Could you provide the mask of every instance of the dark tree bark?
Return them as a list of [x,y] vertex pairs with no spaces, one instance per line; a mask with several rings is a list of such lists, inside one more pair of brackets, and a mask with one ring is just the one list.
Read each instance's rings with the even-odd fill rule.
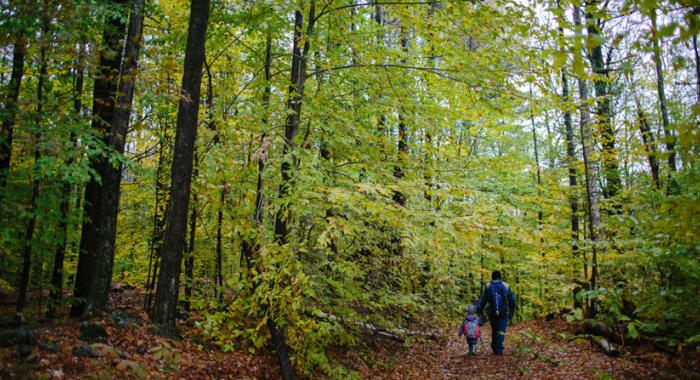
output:
[[18,111],[17,101],[18,101],[23,76],[27,42],[21,30],[15,38],[13,49],[12,64],[12,68],[2,108],[2,129],[0,132],[0,198],[5,188],[10,168],[14,128]]
[[596,16],[598,0],[593,0],[586,8],[586,22],[588,37],[587,47],[592,70],[595,74],[594,87],[596,98],[596,123],[600,141],[603,149],[602,158],[606,183],[603,194],[608,198],[615,197],[621,188],[621,180],[615,145],[615,132],[611,120],[611,99],[609,91],[609,70],[603,57],[602,42],[602,36],[599,24],[599,20]]
[[[216,244],[215,251],[216,255],[215,264],[215,280],[216,284],[215,288],[217,300],[223,303],[223,236],[222,232],[223,218],[223,212],[225,205],[225,198],[227,191],[227,186],[224,180],[221,192],[217,212],[216,235]],[[205,66],[207,73],[207,91],[206,102],[208,113],[208,128],[215,133],[213,140],[213,145],[218,147],[220,143],[220,136],[216,127],[215,118],[213,82],[213,76],[210,68],[205,60]],[[221,169],[217,167],[217,173]]]
[[[666,149],[668,156],[668,163],[671,173],[677,170],[676,164],[675,137],[670,129],[670,125],[666,98],[663,71],[663,65],[661,59],[661,50],[659,42],[657,24],[656,9],[654,8],[650,12],[651,26],[651,32],[653,48],[653,57],[657,79],[657,88],[661,118],[664,133]],[[672,186],[669,181],[669,188]]]
[[[599,193],[597,184],[598,180],[597,166],[593,160],[594,146],[593,139],[593,135],[590,124],[590,112],[588,104],[588,92],[587,85],[584,79],[579,76],[578,81],[580,104],[580,130],[586,182],[586,190],[588,207],[589,231],[589,239],[591,243],[592,256],[591,266],[590,289],[595,289],[597,285],[597,277],[598,273],[597,262],[597,250],[598,232],[600,224]],[[573,7],[574,20],[577,31],[575,49],[573,53],[575,61],[578,60],[579,65],[573,65],[576,67],[583,67],[580,61],[581,41],[581,23],[579,10],[577,6]],[[594,318],[596,314],[596,306],[594,301],[590,306],[589,311],[589,317]]]
[[573,124],[571,112],[568,105],[572,101],[569,92],[568,79],[564,69],[561,70],[562,86],[562,99],[565,105],[564,118],[565,129],[567,148],[566,147],[570,193],[569,199],[571,211],[571,225],[572,251],[574,259],[578,259],[579,253],[578,240],[579,242],[579,201],[577,193],[578,188],[575,149]]
[[[408,133],[403,113],[402,111],[399,115],[397,151],[397,162],[393,170],[393,175],[397,182],[401,180],[404,176],[403,167],[407,161],[409,149],[408,144]],[[393,200],[402,207],[405,207],[406,203],[406,196],[400,191],[395,191],[393,195]],[[401,28],[401,47],[404,54],[408,49],[409,41],[405,31]],[[401,61],[404,65],[407,61],[403,59]],[[396,249],[400,252],[400,246]]]
[[[23,244],[23,263],[16,307],[17,313],[22,312],[26,302],[26,295],[29,283],[31,267],[32,243],[35,231],[37,218],[37,202],[39,194],[39,188],[40,184],[38,170],[35,169],[32,180],[32,191],[29,203],[29,209],[30,219],[25,229]],[[40,44],[41,44],[39,62],[40,67],[37,88],[37,93],[36,114],[34,120],[33,130],[31,133],[34,146],[34,164],[36,168],[41,158],[40,148],[41,140],[41,125],[43,117],[44,94],[48,68],[47,52],[50,41],[49,30],[48,9],[43,9],[43,23]]]
[[[189,242],[185,249],[185,255],[184,259],[185,263],[185,277],[186,279],[184,288],[185,292],[184,309],[189,312],[191,308],[192,287],[194,279],[194,256],[196,240],[196,226],[198,207],[198,197],[195,191],[193,196],[189,222]],[[197,180],[199,169],[199,161],[197,157],[197,151],[195,147],[194,158],[194,166],[193,181]]]
[[[61,302],[63,291],[63,270],[65,254],[68,245],[70,202],[72,191],[72,185],[69,181],[65,181],[62,185],[62,198],[60,208],[61,217],[59,230],[62,235],[62,241],[58,246],[55,253],[53,266],[50,297],[51,301],[47,314],[47,318],[53,318],[56,314],[56,310]],[[79,49],[75,70],[74,89],[74,110],[76,117],[80,117],[82,113],[82,102],[86,52],[85,42]],[[68,167],[72,165],[74,161],[72,154],[71,153],[64,163]],[[69,139],[70,143],[74,145],[77,143],[75,133],[71,132]]]
[[698,49],[697,35],[695,34],[692,38],[692,43],[695,61],[696,84],[696,89],[697,95],[696,102],[700,103],[700,55]]
[[[576,162],[575,139],[570,105],[572,100],[570,93],[568,79],[565,68],[563,66],[560,72],[562,84],[562,97],[566,144],[566,151],[568,171],[569,187],[569,202],[571,210],[571,221],[572,255],[575,263],[579,258],[579,209],[578,184],[577,182],[578,174]],[[564,13],[558,0],[557,1],[557,8],[562,11],[562,16],[558,17],[559,26],[558,31],[560,39],[564,37],[563,23]],[[580,307],[579,303],[574,295],[574,303],[575,307]],[[563,43],[561,45],[562,52],[565,52],[565,47]],[[577,276],[574,268],[573,277],[575,281]],[[583,276],[585,279],[586,275],[584,270]]]
[[[264,211],[263,200],[263,177],[266,166],[267,148],[266,133],[263,133],[260,140],[261,146],[255,156],[258,164],[258,169],[256,185],[256,201],[253,217],[255,224],[260,227],[262,224],[262,216]],[[262,124],[267,127],[270,104],[271,87],[270,82],[272,77],[271,73],[272,51],[272,38],[270,33],[268,32],[266,40],[266,45],[265,64],[264,68],[265,74],[265,86],[262,98],[262,101],[265,107],[265,116],[262,121]],[[242,253],[246,266],[249,271],[252,269],[254,260],[257,259],[259,246],[253,237],[242,240]],[[257,287],[258,283],[253,285]]]
[[[105,162],[102,175],[102,190],[100,194],[100,212],[97,222],[98,237],[95,264],[95,274],[87,298],[87,313],[106,310],[112,276],[120,195],[120,185],[122,173],[122,164],[119,159],[116,163]],[[116,110],[112,122],[111,131],[107,138],[108,146],[121,156],[124,152],[125,142],[131,114],[137,71],[138,59],[141,47],[144,15],[144,0],[134,0],[130,18],[122,67],[117,92]]]
[[167,184],[165,179],[166,161],[166,156],[170,150],[169,145],[167,132],[168,126],[162,127],[162,135],[159,139],[159,153],[158,162],[156,170],[155,196],[153,220],[153,229],[150,243],[149,262],[145,287],[144,308],[148,313],[152,312],[152,304],[157,276],[165,226],[165,222],[167,218],[169,203],[166,198],[168,191]]
[[180,101],[178,110],[176,139],[171,174],[170,213],[167,222],[155,300],[155,306],[150,318],[159,325],[164,336],[174,336],[176,332],[175,319],[179,293],[179,277],[186,231],[186,225],[193,166],[194,145],[196,138],[201,88],[202,70],[205,58],[205,45],[209,14],[210,0],[191,0],[190,18],[186,48]]
[[[100,138],[106,138],[105,135],[112,123],[116,108],[116,94],[122,58],[122,44],[125,34],[125,25],[120,15],[112,15],[104,27],[103,36],[104,47],[100,52],[99,64],[94,81],[92,113],[93,117],[92,128]],[[101,214],[101,198],[102,186],[100,181],[104,171],[104,158],[100,155],[94,155],[89,158],[90,162],[90,167],[93,173],[85,188],[83,217],[81,235],[79,256],[74,289],[74,298],[86,301],[90,293],[97,266],[98,219]],[[71,317],[77,317],[83,315],[86,310],[87,302],[76,302],[71,309]],[[120,4],[124,0],[112,0],[116,4]]]
[[[310,38],[313,32],[315,21],[315,0],[310,1],[309,13],[306,32],[303,31],[304,19],[302,11],[304,7],[304,1],[300,0],[299,6],[295,12],[294,29],[294,38],[292,50],[292,61],[287,106],[287,116],[285,125],[284,144],[282,153],[283,159],[281,166],[281,180],[277,196],[281,199],[288,197],[292,184],[292,174],[294,159],[294,138],[298,133],[300,122],[304,89],[304,83],[306,79],[306,68],[310,45]],[[290,360],[287,345],[285,341],[284,331],[277,326],[275,319],[277,315],[277,310],[270,310],[271,315],[268,320],[268,325],[273,343],[275,347],[283,378],[287,380],[295,378],[295,372]],[[283,204],[276,214],[274,232],[277,243],[282,246],[288,243],[289,227],[291,216],[287,205]]]
[[[307,60],[310,44],[309,37],[313,29],[315,18],[315,1],[312,1],[305,39],[303,28],[304,22],[301,10],[295,11],[294,35],[290,84],[288,91],[287,111],[288,115],[286,119],[283,150],[282,154],[284,158],[281,167],[281,181],[279,189],[279,198],[285,198],[289,193],[292,182],[292,173],[294,158],[294,137],[298,134],[300,122]],[[285,245],[288,241],[290,215],[287,206],[282,206],[275,216],[275,236],[279,245]],[[303,0],[299,3],[303,6]]]
[[639,127],[649,164],[653,182],[658,190],[662,189],[659,177],[659,167],[657,159],[657,150],[654,135],[649,125],[645,114],[639,102],[637,102],[637,111]]

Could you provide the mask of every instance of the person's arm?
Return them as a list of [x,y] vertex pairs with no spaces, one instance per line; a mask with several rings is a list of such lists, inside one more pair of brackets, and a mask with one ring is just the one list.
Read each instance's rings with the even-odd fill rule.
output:
[[466,318],[460,325],[459,327],[458,336],[460,337],[462,336],[464,332],[464,327],[466,322]]
[[480,299],[479,304],[477,310],[477,314],[482,315],[488,300],[488,289],[490,284],[487,284],[485,289],[484,290]]
[[517,306],[516,297],[514,293],[510,287],[509,286],[507,295],[510,308],[510,313],[509,318],[512,319],[515,313]]

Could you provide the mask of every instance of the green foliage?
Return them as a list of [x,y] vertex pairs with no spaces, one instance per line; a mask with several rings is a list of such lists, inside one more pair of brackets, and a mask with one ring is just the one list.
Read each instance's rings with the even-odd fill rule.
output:
[[[284,126],[295,111],[289,102],[293,13],[298,7],[308,23],[309,2],[241,2],[213,1],[208,33],[206,64],[190,213],[195,212],[194,276],[180,281],[193,291],[189,307],[205,316],[196,325],[224,351],[261,350],[270,343],[268,320],[282,329],[297,368],[309,376],[318,371],[333,379],[358,377],[336,362],[331,352],[362,347],[368,322],[378,327],[427,329],[456,321],[480,294],[493,269],[501,270],[519,298],[517,319],[536,318],[571,307],[575,296],[582,305],[565,316],[568,321],[582,321],[590,304],[596,303],[599,321],[626,326],[628,336],[651,335],[670,343],[694,343],[700,333],[699,266],[700,190],[698,115],[690,40],[699,27],[695,16],[661,2],[626,3],[589,11],[601,21],[648,17],[652,8],[660,8],[658,37],[662,40],[671,126],[679,169],[672,173],[658,107],[656,71],[651,65],[651,35],[645,23],[624,31],[612,27],[592,36],[581,30],[590,46],[615,47],[610,53],[609,84],[616,147],[614,151],[624,186],[616,196],[603,199],[599,241],[591,242],[579,124],[580,105],[597,106],[592,94],[585,104],[578,95],[576,79],[601,81],[592,72],[570,19],[572,2],[540,2],[532,7],[512,1],[383,4],[383,24],[376,23],[374,7],[335,1],[317,1],[315,29],[302,40],[309,43],[299,128],[291,147],[285,147]],[[50,33],[45,115],[35,115],[40,43],[36,15],[27,11],[0,24],[0,41],[8,53],[0,57],[3,90],[11,69],[10,48],[19,29],[27,32],[28,52],[7,186],[0,190],[0,293],[18,288],[26,225],[33,215],[38,221],[32,242],[32,287],[46,289],[56,250],[63,243],[61,222],[68,223],[64,285],[70,289],[76,270],[85,184],[94,176],[88,157],[103,156],[108,164],[124,163],[113,281],[141,287],[156,266],[160,234],[167,206],[189,1],[150,1],[127,150],[122,156],[105,147],[103,132],[91,129],[89,109],[104,20],[115,14],[126,18],[126,8],[105,3],[56,1]],[[660,190],[649,175],[647,146],[640,131],[640,109],[649,123],[660,168]],[[83,43],[90,47],[81,110],[74,110],[76,74],[74,66]],[[563,112],[573,117],[573,159],[567,158]],[[151,353],[174,371],[180,360],[165,346]],[[579,233],[571,236],[571,199],[578,200]],[[286,245],[275,236],[276,220],[286,221],[290,231]],[[594,165],[604,160],[600,131],[595,127]],[[270,81],[264,78],[266,43],[271,38]],[[36,209],[29,207],[33,180],[40,182]],[[570,99],[561,98],[561,70],[568,78]],[[592,252],[597,250],[597,283],[591,287]],[[216,285],[218,250],[221,254],[223,287]],[[59,206],[67,198],[71,207],[64,221]],[[290,165],[290,179],[282,180],[281,166]],[[400,129],[405,129],[405,151],[399,148]],[[579,185],[568,185],[570,167]]]

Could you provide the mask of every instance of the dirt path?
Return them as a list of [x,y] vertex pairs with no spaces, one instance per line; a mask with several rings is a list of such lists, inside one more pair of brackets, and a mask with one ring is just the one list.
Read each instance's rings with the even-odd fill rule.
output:
[[[676,370],[667,362],[643,362],[630,357],[612,358],[604,354],[585,340],[568,340],[573,336],[562,321],[549,322],[537,321],[520,323],[510,327],[506,339],[506,351],[504,356],[495,356],[491,354],[490,343],[491,328],[487,325],[482,329],[483,344],[479,344],[477,356],[467,356],[467,346],[465,340],[452,333],[445,341],[436,343],[420,343],[400,354],[395,353],[384,359],[388,364],[383,368],[359,370],[363,377],[377,379],[613,379],[645,379],[652,378],[685,379],[690,377],[687,371]],[[663,360],[663,355],[649,357]]]

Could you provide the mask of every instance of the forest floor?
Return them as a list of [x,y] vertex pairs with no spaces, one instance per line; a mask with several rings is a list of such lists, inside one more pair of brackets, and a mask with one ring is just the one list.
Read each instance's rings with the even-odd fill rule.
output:
[[[585,339],[574,339],[574,327],[558,319],[548,322],[543,320],[520,322],[508,328],[505,356],[495,356],[490,353],[490,329],[487,324],[482,328],[483,341],[476,356],[467,355],[466,341],[451,330],[444,330],[441,339],[416,341],[409,344],[369,335],[365,337],[363,346],[353,350],[337,349],[330,351],[329,356],[364,378],[375,379],[669,379],[700,379],[700,361],[697,356],[684,359],[653,351],[651,346],[622,350],[622,356],[617,358],[607,356]],[[279,375],[274,355],[270,350],[255,355],[243,350],[225,353],[204,338],[191,323],[181,323],[180,328],[183,338],[170,340],[159,337],[147,322],[146,315],[135,304],[133,295],[113,293],[112,304],[131,318],[133,323],[119,328],[111,315],[90,321],[104,328],[106,337],[99,343],[88,343],[80,339],[81,322],[65,318],[33,323],[30,327],[37,335],[29,353],[19,360],[19,345],[0,349],[0,378],[79,379],[112,379],[116,378],[155,379],[277,379]],[[4,320],[13,315],[3,306],[0,313]],[[0,341],[0,347],[7,345]]]

